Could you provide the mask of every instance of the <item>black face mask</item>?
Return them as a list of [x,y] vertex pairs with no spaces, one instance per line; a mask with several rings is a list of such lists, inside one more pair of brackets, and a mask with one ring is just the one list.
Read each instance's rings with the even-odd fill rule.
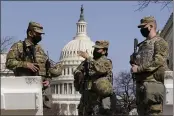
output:
[[40,36],[34,36],[32,39],[33,44],[35,45],[41,41],[42,39],[42,37]]
[[101,57],[102,55],[102,54],[94,50],[93,55],[94,59],[97,59]]
[[147,37],[148,37],[148,36],[150,32],[148,29],[149,28],[141,28],[140,31],[142,35],[142,36]]

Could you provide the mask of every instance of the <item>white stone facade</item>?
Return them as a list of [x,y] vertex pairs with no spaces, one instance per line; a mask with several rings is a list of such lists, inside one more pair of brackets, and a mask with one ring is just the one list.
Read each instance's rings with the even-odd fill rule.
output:
[[172,69],[173,71],[173,13],[172,13],[168,20],[166,24],[161,32],[160,36],[161,35],[168,43],[169,47],[169,55],[168,59],[169,61],[169,65],[168,65],[171,71]]
[[1,76],[13,76],[14,75],[12,71],[5,68],[7,67],[5,65],[6,61],[6,57],[7,53],[1,53],[1,65],[0,72]]

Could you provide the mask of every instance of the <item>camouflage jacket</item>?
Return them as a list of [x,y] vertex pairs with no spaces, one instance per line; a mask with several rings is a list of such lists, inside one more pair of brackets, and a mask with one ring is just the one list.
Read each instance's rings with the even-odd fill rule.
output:
[[[113,78],[112,75],[113,77],[112,72],[112,64],[111,60],[107,59],[107,57],[106,56],[102,56],[102,57],[96,60],[94,60],[94,59],[90,57],[86,60],[81,63],[74,72],[74,76],[75,75],[79,72],[81,72],[83,74],[87,73],[85,71],[85,62],[87,61],[89,64],[88,63],[89,67],[89,76],[90,80],[94,81],[99,78],[104,77],[108,77],[111,83],[112,83]],[[74,77],[76,79],[80,79],[75,77]],[[85,76],[84,78],[86,78]]]
[[[24,57],[23,45],[23,41],[19,41],[19,42],[13,44],[10,50],[7,55],[6,62],[6,67],[11,70],[13,70],[15,74],[18,73],[27,73],[27,71],[25,72],[21,72],[21,70],[25,69],[27,65],[27,62],[29,62],[33,63],[33,59],[27,55],[27,53],[26,54]],[[37,75],[45,77],[46,75],[46,69],[45,65],[48,58],[44,51],[40,45],[36,45],[34,46],[35,48],[35,60],[37,61],[35,61],[39,66],[40,69],[38,73],[40,73]],[[61,75],[62,68],[60,65],[56,67],[50,67],[48,71],[50,77],[51,76],[57,76]],[[31,49],[28,48],[33,45],[28,39],[25,39],[26,47],[26,52],[27,52]],[[56,68],[57,73],[56,75],[52,75],[53,69],[54,69]],[[32,76],[36,76],[34,75],[30,75],[30,73],[25,75]],[[15,70],[19,68],[20,68],[20,70]]]
[[137,61],[136,60],[138,66],[137,73],[137,77],[141,77],[139,79],[137,78],[139,80],[147,79],[151,79],[155,77],[157,80],[161,81],[163,80],[161,80],[164,75],[164,71],[167,70],[167,65],[168,49],[169,49],[168,46],[167,42],[162,38],[158,36],[155,36],[155,37],[149,40],[146,40],[139,44],[139,47]]

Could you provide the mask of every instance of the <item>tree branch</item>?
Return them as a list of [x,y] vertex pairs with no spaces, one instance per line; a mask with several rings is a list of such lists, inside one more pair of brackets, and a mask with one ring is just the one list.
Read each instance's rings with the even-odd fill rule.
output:
[[[133,91],[133,82],[130,72],[125,71],[121,71],[121,73],[120,71],[114,79],[115,85],[114,89],[116,93],[117,99],[118,103],[117,101],[117,106],[119,106],[119,111],[122,111],[118,113],[116,114],[124,114],[128,115],[126,114],[131,111],[134,107],[132,107],[136,105],[134,101],[135,101],[135,95]],[[117,108],[116,110],[118,110]]]
[[171,0],[164,1],[156,0],[139,0],[138,3],[137,7],[138,6],[139,6],[138,9],[134,10],[137,11],[142,11],[149,6],[150,3],[158,4],[162,4],[162,9],[161,10],[165,9],[163,8],[168,8],[169,11],[168,5],[173,1]]
[[8,46],[12,45],[15,41],[14,42],[14,37],[12,36],[13,37],[7,36],[6,37],[2,37],[1,39],[0,48],[1,46],[0,52],[2,53],[6,51],[8,47]]

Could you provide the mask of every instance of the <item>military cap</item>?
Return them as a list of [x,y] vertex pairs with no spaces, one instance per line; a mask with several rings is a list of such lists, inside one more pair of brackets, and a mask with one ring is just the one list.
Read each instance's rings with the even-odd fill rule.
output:
[[101,41],[96,41],[94,46],[92,47],[97,48],[108,48],[109,46],[109,42],[105,40],[99,40]]
[[152,22],[156,22],[155,18],[152,16],[149,16],[145,17],[140,20],[140,25],[139,23],[138,28],[140,28],[145,25]]
[[43,31],[43,26],[42,28],[41,24],[34,22],[30,21],[32,22],[29,22],[28,29],[31,30],[32,30],[38,33],[45,34]]

